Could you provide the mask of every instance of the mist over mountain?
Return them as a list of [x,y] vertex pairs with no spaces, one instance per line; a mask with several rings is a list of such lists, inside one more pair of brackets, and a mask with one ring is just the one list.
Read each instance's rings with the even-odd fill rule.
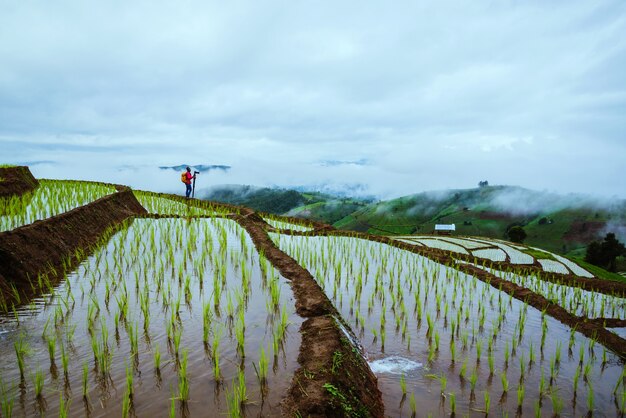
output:
[[[516,186],[487,186],[475,188],[428,191],[384,201],[368,198],[355,197],[362,190],[347,188],[335,194],[311,190],[303,187],[289,189],[233,185],[220,185],[202,191],[200,195],[207,199],[248,206],[261,211],[317,220],[331,224],[341,229],[364,231],[379,234],[398,234],[431,233],[436,223],[452,223],[456,225],[458,235],[475,235],[496,238],[506,238],[506,230],[515,225],[522,226],[528,233],[527,243],[562,253],[572,253],[579,256],[589,242],[600,239],[608,232],[614,232],[621,241],[626,241],[626,199],[599,198],[582,194],[559,194],[554,192],[531,190]],[[350,190],[356,190],[355,195],[349,195]]]
[[196,165],[180,164],[182,165],[170,166],[159,166],[160,170],[165,170],[184,171],[187,167],[191,167],[192,171],[207,172],[213,170],[219,170],[227,172],[233,167],[226,165],[207,165],[199,164],[201,165]]

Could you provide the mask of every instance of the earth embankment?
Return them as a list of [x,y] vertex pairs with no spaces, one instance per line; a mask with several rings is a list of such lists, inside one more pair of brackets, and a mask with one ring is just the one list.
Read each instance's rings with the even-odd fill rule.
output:
[[38,182],[26,166],[16,166],[14,167],[6,167],[0,168],[0,197],[18,196],[33,190],[38,186]]
[[284,277],[290,281],[296,301],[296,310],[300,316],[307,318],[300,330],[302,341],[298,358],[299,368],[294,375],[289,393],[283,404],[284,414],[290,416],[325,417],[361,416],[384,417],[384,409],[381,393],[377,385],[377,378],[371,371],[356,340],[349,328],[343,322],[338,312],[311,274],[288,255],[276,247],[266,231],[267,224],[256,214],[249,213],[248,216],[235,215],[231,216],[248,231],[258,251],[264,255]]
[[7,289],[13,286],[23,295],[35,291],[38,274],[50,274],[52,279],[60,277],[65,269],[80,261],[81,257],[99,243],[101,239],[131,217],[146,214],[146,210],[140,205],[130,189],[126,189],[95,201],[62,214],[8,231],[0,233],[0,290],[4,290],[6,296]]

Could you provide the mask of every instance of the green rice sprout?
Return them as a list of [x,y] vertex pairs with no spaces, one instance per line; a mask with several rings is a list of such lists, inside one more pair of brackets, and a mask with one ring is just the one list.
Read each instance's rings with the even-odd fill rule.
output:
[[507,378],[507,376],[505,372],[504,372],[500,374],[503,391],[503,393],[507,393],[509,388],[509,382]]
[[468,363],[467,359],[465,359],[462,364],[460,369],[459,376],[461,380],[465,380],[466,379],[467,367],[467,363]]
[[563,408],[563,401],[558,394],[557,390],[552,390],[550,396],[551,401],[554,415],[556,416],[560,416]]
[[175,418],[176,416],[176,406],[175,401],[176,399],[172,394],[171,399],[169,413],[169,417],[171,418]]
[[125,376],[126,374],[127,393],[129,398],[132,399],[133,397],[134,392],[133,383],[134,378],[133,377],[133,373],[132,368],[127,365],[126,367]]
[[449,394],[449,400],[450,404],[451,416],[454,416],[456,412],[456,397],[454,393],[452,392],[450,393]]
[[33,377],[35,393],[37,399],[41,399],[42,397],[42,393],[44,385],[44,378],[42,370],[38,368],[35,373],[34,377]]
[[475,389],[477,382],[478,378],[477,369],[475,368],[470,376],[470,384],[471,392],[473,393]]
[[416,402],[414,393],[411,393],[410,397],[409,398],[409,402],[412,416],[415,416],[416,414]]
[[441,374],[438,379],[440,383],[440,390],[442,397],[447,387],[447,377],[443,374]]
[[403,395],[406,395],[407,391],[406,379],[404,374],[402,374],[400,378],[400,385],[402,392]]
[[485,415],[488,415],[490,411],[490,396],[489,392],[485,391],[484,394],[484,405],[485,403],[484,409]]
[[130,415],[131,403],[131,399],[132,395],[127,390],[122,399],[122,417],[124,418],[128,418]]
[[62,393],[60,394],[59,407],[59,418],[67,418],[69,413],[69,408],[71,403],[71,399],[66,401]]
[[534,414],[535,418],[541,418],[541,402],[538,400],[537,399],[534,403]]
[[522,408],[523,403],[525,394],[525,390],[523,385],[519,385],[517,391],[517,406],[520,411]]
[[593,387],[591,384],[588,385],[587,402],[588,413],[592,415],[594,410],[594,394]]
[[186,403],[189,399],[189,382],[187,376],[187,367],[188,359],[187,361],[188,354],[187,350],[184,350],[179,370],[179,383],[178,387],[179,391],[178,399],[183,403]]
[[24,380],[25,358],[26,354],[30,351],[27,343],[21,335],[14,341],[14,349],[16,356],[21,379]]
[[66,378],[68,377],[69,356],[68,355],[63,344],[60,345],[61,353],[61,359],[63,371]]
[[89,372],[88,367],[86,363],[83,363],[82,374],[82,391],[83,399],[88,399],[89,386],[88,381],[88,374]]
[[154,366],[156,373],[160,372],[161,360],[161,355],[160,351],[159,346],[160,345],[156,344],[153,352]]
[[54,336],[50,336],[46,339],[47,343],[47,346],[50,360],[51,366],[54,365],[55,361],[56,347],[56,337]]

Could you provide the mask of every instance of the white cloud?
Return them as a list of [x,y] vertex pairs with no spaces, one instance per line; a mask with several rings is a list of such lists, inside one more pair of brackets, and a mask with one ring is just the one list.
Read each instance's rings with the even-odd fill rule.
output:
[[[428,3],[398,2],[387,4],[349,2],[187,2],[176,4],[143,1],[90,4],[69,1],[0,3],[0,143],[3,161],[56,160],[58,176],[72,176],[68,165],[77,158],[94,160],[104,173],[119,163],[141,166],[189,163],[221,163],[234,165],[226,181],[259,184],[366,184],[378,195],[395,195],[429,189],[472,186],[480,179],[535,188],[625,195],[619,178],[626,177],[624,138],[626,101],[626,6],[620,0],[510,3],[445,1]],[[318,166],[320,160],[355,161],[367,159],[368,166]]]

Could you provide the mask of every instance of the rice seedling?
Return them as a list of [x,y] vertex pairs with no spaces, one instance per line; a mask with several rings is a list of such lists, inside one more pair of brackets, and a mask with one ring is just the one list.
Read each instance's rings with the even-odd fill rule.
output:
[[550,397],[552,405],[553,412],[555,416],[560,416],[563,409],[563,401],[558,394],[558,391],[557,391],[553,389],[550,393]]
[[132,400],[134,394],[133,381],[134,379],[132,370],[127,364],[125,370],[126,381],[126,385],[127,397]]
[[484,409],[485,415],[488,415],[490,411],[490,395],[488,391],[484,392]]
[[442,397],[447,387],[447,377],[443,374],[441,374],[438,379],[440,383],[440,390]]
[[24,380],[25,362],[25,357],[29,350],[28,343],[24,340],[23,336],[19,336],[14,342],[14,349],[16,356],[18,367],[20,374],[21,379]]
[[509,381],[508,381],[506,373],[504,373],[504,372],[500,374],[501,381],[503,392],[503,393],[507,393],[509,388]]
[[404,374],[402,374],[400,378],[400,386],[403,396],[406,395],[407,391],[406,379]]
[[156,372],[160,374],[161,359],[161,355],[158,343],[154,348],[153,353],[154,367]]
[[61,359],[63,371],[65,377],[68,378],[69,357],[67,353],[63,344],[60,345],[61,353]]
[[525,394],[525,390],[523,385],[519,385],[517,391],[517,407],[519,411],[521,411],[524,399]]
[[465,380],[466,379],[467,367],[467,363],[468,363],[467,359],[465,359],[461,366],[459,374],[459,376],[461,380]]
[[84,400],[88,400],[89,387],[88,378],[89,372],[88,367],[86,363],[83,363],[82,374],[82,395]]
[[450,416],[455,416],[456,412],[456,397],[454,393],[452,391],[449,395],[450,411],[451,411]]
[[472,394],[475,390],[478,379],[478,376],[477,369],[475,368],[470,376],[470,380],[469,378],[470,384],[471,392]]
[[62,393],[60,394],[59,407],[59,418],[66,418],[68,417],[71,400],[66,401]]
[[34,385],[35,395],[37,399],[41,399],[42,397],[42,393],[44,385],[44,379],[43,372],[38,368],[35,373],[33,377],[33,381]]
[[588,386],[587,400],[587,404],[588,414],[593,415],[595,401],[594,398],[594,394],[593,387],[590,383]]

